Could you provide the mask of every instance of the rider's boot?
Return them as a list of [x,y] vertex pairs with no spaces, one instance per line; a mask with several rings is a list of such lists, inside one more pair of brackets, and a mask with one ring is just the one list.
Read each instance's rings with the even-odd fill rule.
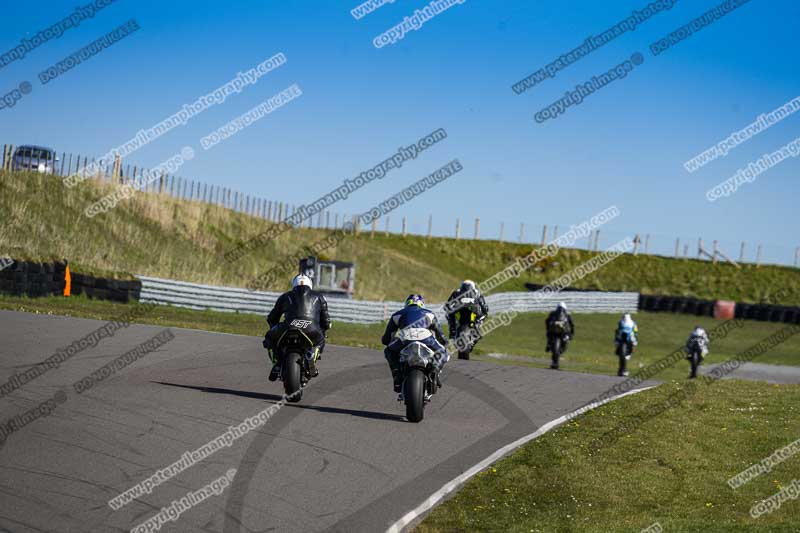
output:
[[398,362],[393,354],[388,348],[384,350],[384,354],[390,369],[393,380],[393,386],[394,392],[400,393],[402,389],[402,377],[400,369],[399,360]]
[[280,377],[281,371],[281,367],[278,358],[270,348],[269,353],[270,358],[273,363],[273,366],[268,377],[269,381],[272,382],[276,381]]
[[281,367],[279,363],[276,363],[272,368],[268,377],[269,381],[273,382],[277,380],[280,375],[281,371]]

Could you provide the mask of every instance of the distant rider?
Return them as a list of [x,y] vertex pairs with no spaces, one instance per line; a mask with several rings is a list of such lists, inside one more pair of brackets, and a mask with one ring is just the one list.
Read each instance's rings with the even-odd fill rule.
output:
[[[411,342],[418,341],[424,344],[438,354],[440,371],[449,358],[449,354],[445,348],[447,341],[436,317],[435,313],[424,307],[425,303],[421,295],[412,294],[407,297],[404,308],[396,312],[390,317],[381,341],[385,347],[384,354],[390,368],[393,380],[394,392],[400,392],[402,387],[402,380],[399,355],[402,349]],[[402,340],[407,337],[414,340]]]
[[[270,357],[274,365],[269,376],[269,381],[275,381],[280,375],[281,370],[279,355],[276,350],[278,342],[293,320],[298,319],[312,321],[302,331],[320,351],[320,356],[324,349],[327,330],[331,328],[331,323],[326,300],[322,294],[312,290],[312,281],[308,276],[301,274],[294,277],[292,281],[292,290],[284,293],[278,298],[273,308],[267,317],[267,321],[270,327],[263,342],[263,346],[269,350]],[[316,367],[313,374],[317,374]]]
[[[638,343],[638,327],[631,317],[630,313],[625,313],[618,323],[615,333],[615,343],[617,347],[617,355],[620,356],[620,364],[618,374],[620,376],[628,376],[628,372],[626,369],[626,362],[630,357]],[[630,353],[623,361],[620,351],[623,340],[626,336],[630,344]]]
[[459,324],[465,322],[474,312],[475,318],[469,322],[474,322],[474,328],[477,334],[474,341],[473,347],[481,337],[480,332],[480,326],[487,316],[489,311],[488,305],[476,285],[474,281],[467,279],[462,282],[459,288],[452,292],[445,307],[447,314],[447,318],[449,330],[449,338],[454,339],[457,335]]
[[[688,338],[686,344],[687,359],[691,362],[692,351],[695,344],[701,349],[698,365],[703,361],[705,357],[709,352],[709,338],[707,332],[701,326],[697,325]],[[698,368],[692,365],[691,370],[690,378],[696,378]]]
[[[563,348],[562,352],[566,351],[569,340],[574,339],[575,329],[573,320],[567,309],[565,302],[559,302],[555,310],[550,312],[545,321],[547,341],[545,352],[552,351],[553,341],[558,335],[563,335]],[[553,369],[558,369],[559,365],[554,355],[551,367]]]

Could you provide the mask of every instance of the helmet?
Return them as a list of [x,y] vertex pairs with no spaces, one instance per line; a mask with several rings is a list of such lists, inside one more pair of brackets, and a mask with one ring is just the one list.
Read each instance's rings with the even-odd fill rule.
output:
[[629,313],[625,313],[624,315],[623,313],[622,321],[627,323],[628,322],[632,322],[632,319],[630,314]]
[[311,278],[303,274],[299,274],[292,279],[292,288],[299,286],[305,286],[309,287],[309,289],[313,288],[313,284]]
[[406,307],[416,305],[420,307],[424,307],[425,303],[423,297],[418,294],[410,294],[407,298],[405,302]]
[[557,305],[556,309],[563,309],[565,312],[567,309],[567,307],[565,303],[563,302],[559,302]]
[[474,281],[467,279],[461,282],[461,290],[466,291],[472,290],[476,290],[476,285]]

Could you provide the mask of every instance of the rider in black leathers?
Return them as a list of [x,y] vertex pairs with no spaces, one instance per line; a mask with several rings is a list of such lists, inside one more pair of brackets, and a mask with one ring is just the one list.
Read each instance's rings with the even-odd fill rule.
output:
[[[481,337],[480,332],[480,325],[488,314],[489,310],[487,303],[474,282],[470,280],[464,280],[459,288],[452,292],[445,306],[445,310],[447,317],[450,339],[455,338],[457,334],[461,310],[467,313],[475,312],[476,315],[474,328],[477,332],[474,342],[475,345]],[[475,300],[466,304],[461,302],[462,298],[467,298]]]
[[270,328],[265,335],[263,346],[270,351],[270,356],[274,365],[270,373],[269,380],[274,382],[281,372],[279,354],[276,353],[278,341],[294,319],[311,320],[311,324],[303,328],[303,332],[320,351],[320,356],[324,349],[327,330],[331,327],[331,323],[326,300],[322,294],[312,290],[312,282],[310,278],[304,275],[298,275],[292,281],[292,290],[284,293],[279,297],[267,318]]
[[[563,342],[564,340],[563,349],[565,350],[570,339],[574,338],[575,328],[571,315],[567,312],[566,304],[560,302],[554,311],[549,313],[545,321],[547,339],[546,352],[550,351],[552,347],[552,342],[555,336],[551,329],[552,324],[560,321],[566,323],[567,326],[563,334],[564,335]],[[554,360],[551,368],[558,369],[558,363]]]
[[446,349],[447,341],[434,312],[424,308],[424,299],[419,295],[408,295],[404,308],[396,312],[390,317],[381,341],[385,347],[384,354],[390,368],[393,379],[394,392],[400,392],[402,387],[400,361],[399,357],[401,350],[411,341],[404,341],[395,337],[395,333],[400,330],[419,329],[427,330],[431,333],[427,338],[419,340],[439,355],[439,370],[441,370],[448,359],[449,355]]

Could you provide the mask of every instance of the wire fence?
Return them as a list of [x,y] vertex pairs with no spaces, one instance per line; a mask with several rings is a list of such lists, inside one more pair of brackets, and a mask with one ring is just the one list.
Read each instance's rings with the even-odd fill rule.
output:
[[[293,215],[300,206],[247,194],[228,187],[191,180],[165,173],[155,179],[143,179],[151,176],[151,170],[135,165],[123,164],[118,157],[112,164],[98,167],[94,158],[63,152],[37,147],[17,147],[6,144],[3,148],[2,169],[7,171],[20,170],[36,171],[66,177],[88,168],[96,169],[91,179],[104,182],[138,186],[140,191],[169,196],[173,198],[212,204],[273,222],[281,222]],[[800,267],[800,245],[794,248],[761,242],[752,243],[717,240],[700,237],[673,237],[643,232],[634,234],[635,254],[707,260],[711,262],[725,261],[737,264],[770,264]],[[413,235],[417,236],[491,240],[543,245],[557,238],[562,228],[566,232],[569,227],[556,225],[507,224],[503,221],[494,227],[481,226],[481,218],[463,219],[457,218],[448,229],[442,230],[441,222],[429,215],[421,217],[392,217],[388,215],[373,222],[371,228],[356,228],[375,234]],[[346,222],[358,223],[355,215],[329,210],[324,210],[293,225],[297,227],[328,229],[343,228]],[[599,251],[632,234],[597,229],[578,241],[571,247],[584,250]],[[434,232],[434,221],[438,226]]]

